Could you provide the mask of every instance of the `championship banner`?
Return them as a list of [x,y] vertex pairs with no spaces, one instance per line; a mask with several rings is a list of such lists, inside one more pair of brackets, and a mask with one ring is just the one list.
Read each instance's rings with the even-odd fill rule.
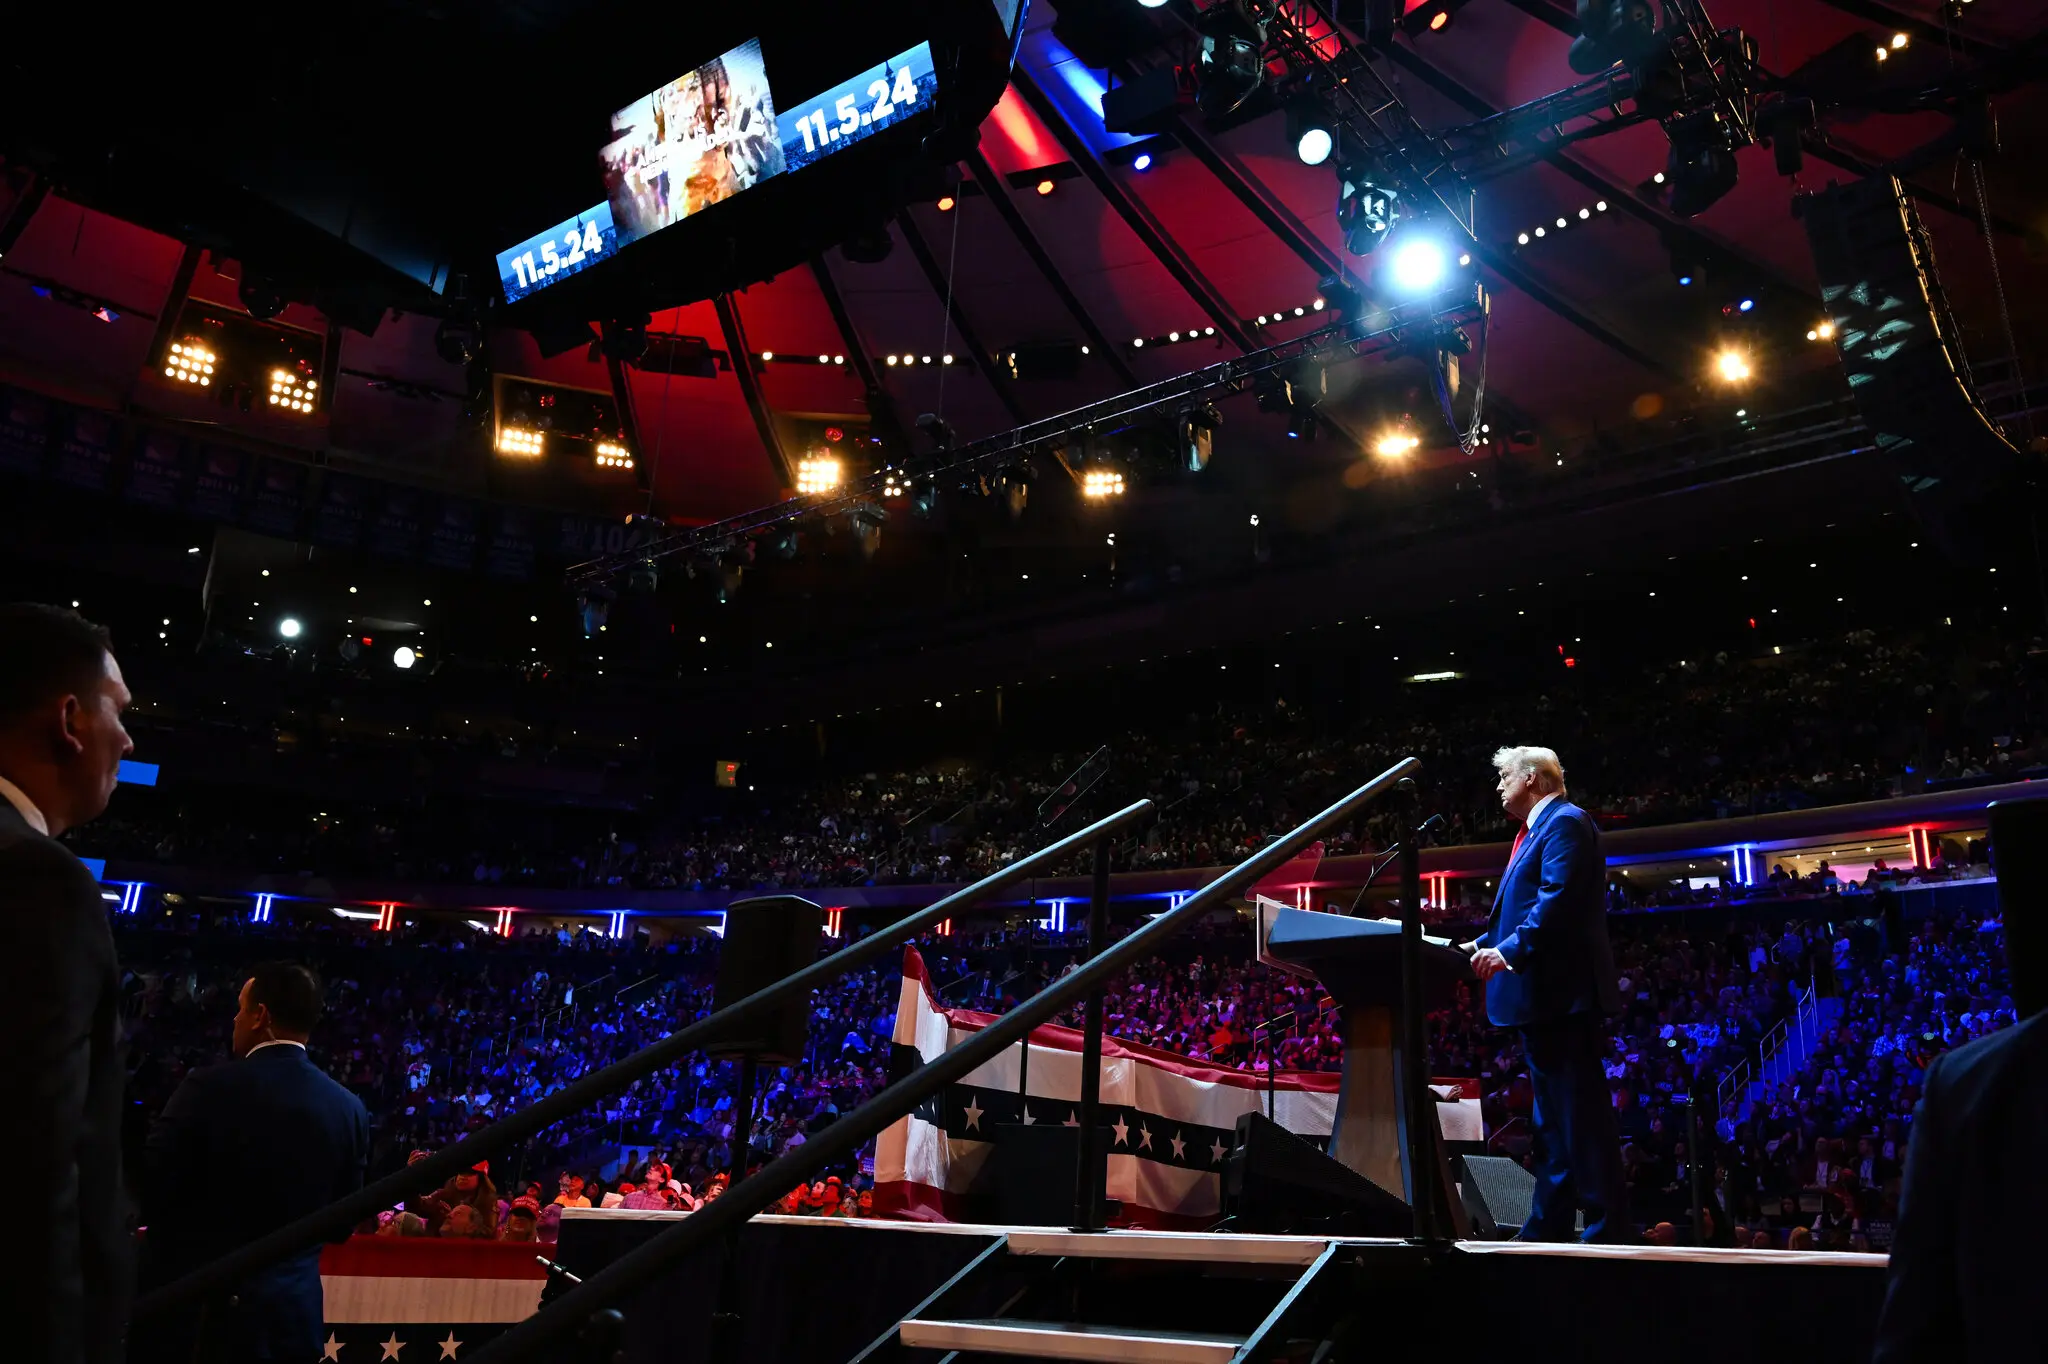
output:
[[[1106,1035],[1103,1039],[1100,1112],[1108,1131],[1107,1197],[1122,1203],[1115,1225],[1156,1229],[1205,1229],[1221,1215],[1221,1172],[1240,1114],[1265,1110],[1268,1080],[1264,1074],[1214,1065]],[[876,1214],[934,1221],[971,1221],[974,1202],[991,1191],[986,1165],[994,1148],[990,1128],[1001,1122],[1078,1124],[1082,1036],[1076,1029],[1043,1025],[1031,1033],[1027,1101],[1020,1101],[1017,1084],[1020,1049],[1011,1047],[882,1132],[876,1153],[874,1203]],[[993,1022],[997,1015],[941,1007],[917,950],[907,947],[893,1040],[897,1076],[912,1071]],[[1272,1081],[1277,1122],[1310,1139],[1327,1139],[1332,1129],[1340,1076],[1330,1072],[1281,1072]],[[1478,1136],[1477,1088],[1460,1081],[1437,1081],[1447,1140]]]
[[323,1347],[324,1360],[372,1362],[461,1360],[507,1327],[536,1312],[547,1274],[535,1257],[554,1252],[550,1244],[361,1235],[323,1250],[321,1261],[325,1329]]

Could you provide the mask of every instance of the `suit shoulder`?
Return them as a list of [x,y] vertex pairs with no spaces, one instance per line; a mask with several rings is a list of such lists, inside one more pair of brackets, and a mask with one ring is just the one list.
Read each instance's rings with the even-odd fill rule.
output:
[[1930,1064],[1925,1087],[1929,1093],[1940,1092],[1944,1108],[1959,1115],[1975,1109],[1984,1097],[2012,1084],[2017,1070],[2040,1065],[2048,1045],[2048,1014],[2037,1014],[2030,1019],[1947,1052]]
[[65,889],[81,901],[100,902],[99,884],[85,864],[65,845],[57,840],[31,832],[24,835],[0,839],[0,867],[4,867],[8,878],[34,878]]

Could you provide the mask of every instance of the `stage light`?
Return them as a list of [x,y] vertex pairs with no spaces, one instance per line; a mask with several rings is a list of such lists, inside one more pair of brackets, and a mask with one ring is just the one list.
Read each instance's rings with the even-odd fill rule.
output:
[[1892,49],[1903,49],[1908,45],[1909,37],[1905,32],[1895,32],[1892,36],[1890,43]]
[[[1134,170],[1140,172],[1148,171],[1153,163],[1153,156],[1148,152],[1139,154],[1131,163]],[[1164,0],[1158,0],[1159,3],[1164,3]]]
[[179,381],[208,387],[215,368],[216,355],[208,348],[189,341],[171,344],[165,363],[165,375]]
[[1682,287],[1690,286],[1693,282],[1693,276],[1689,274],[1680,274],[1677,278],[1677,283]]
[[759,358],[764,362],[772,362],[774,359],[774,352],[770,351],[762,351]]
[[417,656],[414,650],[408,646],[399,646],[392,655],[392,662],[394,666],[402,670],[410,669],[415,663]]
[[1578,212],[1578,217],[1582,220],[1590,219],[1591,210],[1583,207]]
[[899,362],[898,356],[893,353],[886,355],[886,364],[892,367],[896,366]]
[[1746,313],[1752,310],[1755,305],[1754,299],[1750,298],[1744,298],[1739,301],[1738,306],[1738,311]]
[[1737,383],[1745,381],[1752,376],[1752,370],[1746,357],[1740,351],[1732,349],[1723,349],[1716,357],[1716,371],[1721,380],[1728,383]]
[[1125,489],[1125,481],[1122,474],[1113,470],[1099,468],[1087,470],[1083,476],[1082,491],[1085,498],[1102,499],[1122,495]]
[[842,478],[842,465],[838,459],[822,455],[805,456],[798,465],[797,491],[799,495],[816,495],[831,492],[840,485]]
[[1542,226],[1538,226],[1534,231],[1534,235],[1539,238],[1540,238],[1546,235],[1546,229]]
[[1205,406],[1181,412],[1175,421],[1178,453],[1185,466],[1192,472],[1201,472],[1207,468],[1212,457],[1215,431],[1221,423],[1221,415],[1214,406]]
[[1428,22],[1428,28],[1432,31],[1440,31],[1448,25],[1451,19],[1451,13],[1447,8],[1432,15]]
[[1338,170],[1339,188],[1337,222],[1347,249],[1351,254],[1363,256],[1372,253],[1400,219],[1398,196],[1395,191],[1374,184],[1366,168],[1343,167]]
[[1169,0],[1138,0],[1138,2],[1143,8],[1153,9],[1163,7]]
[[1595,207],[1596,211],[1603,212],[1607,211],[1608,207],[1607,201],[1601,200],[1596,202]]
[[544,439],[540,432],[521,428],[507,427],[500,430],[497,441],[498,453],[521,456],[537,456],[543,453]]
[[1740,173],[1727,128],[1716,112],[1708,111],[1681,119],[1667,130],[1670,140],[1666,169],[1657,176],[1660,184],[1667,176],[1671,184],[1670,209],[1678,217],[1693,217],[1705,211],[1733,189]]
[[1334,131],[1330,120],[1311,89],[1287,102],[1285,124],[1288,138],[1301,162],[1311,166],[1320,165],[1327,161],[1335,147]]
[[1568,226],[1568,220],[1564,217],[1560,216],[1555,221],[1555,227],[1562,229]]
[[1049,195],[1054,191],[1055,183],[1052,179],[1048,178],[1039,181],[1036,186],[1036,192],[1043,197]]
[[281,620],[278,627],[279,634],[286,639],[295,639],[302,633],[301,623],[295,618],[287,617]]
[[1265,37],[1263,24],[1250,21],[1237,4],[1218,4],[1203,11],[1195,21],[1201,35],[1201,49],[1196,62],[1197,106],[1209,118],[1222,118],[1240,108],[1262,85],[1267,74],[1262,51]]
[[[954,356],[948,353],[941,356],[941,363],[947,365],[954,363]],[[1084,346],[1083,352],[1085,355],[1086,351]]]
[[939,212],[949,212],[955,207],[956,201],[952,195],[946,195],[937,200],[936,205]]
[[624,446],[611,442],[598,442],[595,447],[596,462],[599,467],[605,467],[629,470],[634,467],[634,462],[629,451]]
[[1818,338],[1822,340],[1831,340],[1835,334],[1834,324],[1830,321],[1822,321],[1815,329]]
[[303,380],[294,372],[284,369],[273,369],[270,378],[269,404],[285,411],[310,413],[315,409],[314,392],[318,381]]
[[1395,458],[1406,456],[1419,448],[1419,437],[1396,431],[1383,434],[1379,437],[1374,446],[1374,453],[1382,457]]
[[1517,240],[1519,245],[1528,245],[1531,239],[1528,233],[1524,232],[1519,234]]
[[1404,242],[1396,248],[1392,258],[1392,272],[1395,285],[1406,292],[1421,293],[1434,289],[1442,280],[1448,268],[1447,255],[1440,242],[1426,237],[1414,237]]

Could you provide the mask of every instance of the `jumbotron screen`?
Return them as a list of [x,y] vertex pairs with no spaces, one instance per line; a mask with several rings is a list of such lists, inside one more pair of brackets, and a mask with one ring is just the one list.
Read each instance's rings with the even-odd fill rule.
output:
[[796,101],[778,115],[758,39],[741,45],[633,102],[612,116],[613,139],[600,153],[606,199],[495,257],[508,303],[604,261],[630,243],[716,205],[784,171],[801,169],[930,109],[939,89],[931,46],[922,42],[809,98]]

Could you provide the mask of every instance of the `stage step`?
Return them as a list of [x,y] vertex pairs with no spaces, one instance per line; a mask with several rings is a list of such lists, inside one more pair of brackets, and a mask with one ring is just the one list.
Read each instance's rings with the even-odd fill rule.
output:
[[1086,1258],[1205,1264],[1260,1264],[1306,1266],[1314,1263],[1328,1247],[1330,1238],[1311,1236],[1194,1233],[1158,1231],[1118,1231],[1095,1233],[1048,1230],[1013,1230],[1008,1233],[1008,1253],[1023,1256],[1069,1256]]
[[917,1348],[1108,1364],[1230,1364],[1246,1342],[1244,1337],[1013,1319],[932,1320],[912,1318],[901,1322],[897,1333],[902,1344]]

